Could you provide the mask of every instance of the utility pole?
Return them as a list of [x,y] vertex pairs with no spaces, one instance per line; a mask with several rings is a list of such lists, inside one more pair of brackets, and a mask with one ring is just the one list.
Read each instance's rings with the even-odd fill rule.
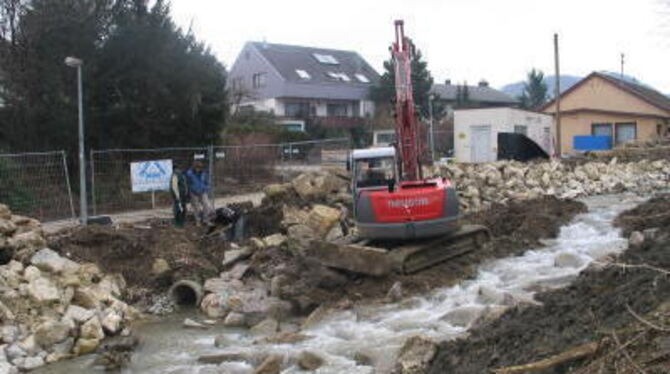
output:
[[555,99],[556,111],[555,115],[556,129],[556,136],[557,142],[556,155],[560,158],[562,153],[562,149],[560,107],[560,75],[559,56],[559,52],[558,35],[556,32],[554,35],[554,47],[555,69]]
[[621,64],[620,71],[620,77],[622,81],[624,78],[624,62],[625,54],[623,53],[621,53],[620,58],[620,66]]
[[86,176],[86,163],[85,154],[84,131],[83,106],[82,68],[83,62],[81,59],[73,57],[68,57],[64,60],[66,65],[77,69],[78,104],[78,124],[79,146],[79,158],[80,180],[80,222],[83,226],[88,224]]
[[435,158],[434,135],[434,124],[433,109],[433,105],[434,95],[430,93],[429,98],[429,126],[430,124],[429,133],[430,131],[429,137],[429,141],[431,156],[431,160],[435,162]]

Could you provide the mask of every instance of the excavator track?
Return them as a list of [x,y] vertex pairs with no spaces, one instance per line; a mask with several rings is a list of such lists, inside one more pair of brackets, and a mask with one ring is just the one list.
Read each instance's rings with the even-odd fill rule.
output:
[[384,276],[394,272],[405,274],[411,274],[458,256],[481,248],[492,240],[490,233],[486,227],[479,225],[464,225],[454,232],[435,238],[421,240],[395,246],[391,245],[377,246],[372,243],[352,236],[336,241],[316,241],[309,253],[321,263],[326,266],[374,276]]

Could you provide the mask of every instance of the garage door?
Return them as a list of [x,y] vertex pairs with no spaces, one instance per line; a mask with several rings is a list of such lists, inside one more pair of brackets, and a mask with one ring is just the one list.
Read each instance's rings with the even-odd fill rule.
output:
[[471,162],[486,162],[493,161],[492,157],[491,140],[491,125],[479,125],[471,127]]

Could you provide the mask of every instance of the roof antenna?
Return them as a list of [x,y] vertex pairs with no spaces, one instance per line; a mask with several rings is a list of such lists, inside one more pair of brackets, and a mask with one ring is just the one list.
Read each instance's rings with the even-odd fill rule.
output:
[[620,66],[621,64],[620,70],[620,74],[621,80],[624,80],[624,63],[625,55],[626,54],[622,53],[620,55]]

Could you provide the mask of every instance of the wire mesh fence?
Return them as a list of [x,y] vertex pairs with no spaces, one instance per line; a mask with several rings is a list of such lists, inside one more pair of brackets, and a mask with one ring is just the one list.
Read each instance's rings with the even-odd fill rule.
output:
[[14,213],[33,217],[44,221],[76,217],[69,177],[65,151],[55,151],[53,152],[9,154],[0,154],[0,202],[9,206]]
[[167,206],[171,201],[169,192],[162,191],[138,193],[132,193],[130,165],[135,162],[158,160],[171,160],[174,168],[184,170],[190,167],[194,159],[205,159],[209,172],[213,198],[229,195],[252,192],[269,183],[285,181],[298,172],[318,169],[325,165],[344,165],[350,145],[349,138],[339,138],[288,143],[227,146],[189,147],[152,149],[131,149],[91,150],[90,157],[92,211],[94,215],[155,208],[159,206]]

